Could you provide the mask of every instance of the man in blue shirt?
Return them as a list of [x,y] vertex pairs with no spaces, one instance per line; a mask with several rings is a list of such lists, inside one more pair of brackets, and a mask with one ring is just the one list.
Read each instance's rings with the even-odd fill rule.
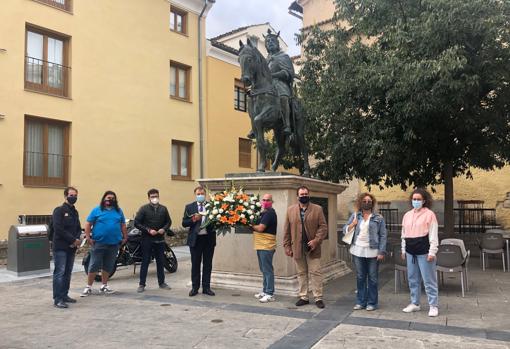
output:
[[93,209],[87,218],[85,226],[85,232],[86,238],[91,248],[91,255],[88,273],[88,279],[87,284],[80,297],[86,297],[92,293],[92,286],[96,273],[101,270],[102,285],[100,291],[105,294],[109,294],[114,292],[107,284],[110,274],[113,270],[120,244],[127,242],[127,232],[124,215],[118,204],[116,194],[112,191],[106,191],[103,196],[99,205]]

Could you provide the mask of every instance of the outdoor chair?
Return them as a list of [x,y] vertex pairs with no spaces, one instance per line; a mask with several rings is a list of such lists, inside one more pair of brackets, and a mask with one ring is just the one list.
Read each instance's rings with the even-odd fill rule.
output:
[[395,286],[395,293],[396,293],[400,290],[401,280],[401,274],[403,274],[404,283],[408,279],[406,278],[407,272],[407,265],[406,260],[402,260],[401,257],[401,246],[399,245],[395,245],[392,250],[394,261]]
[[446,239],[441,240],[440,244],[443,245],[455,245],[460,247],[462,255],[462,258],[465,259],[465,266],[466,290],[469,291],[469,285],[468,270],[469,260],[471,255],[470,250],[466,250],[466,248],[463,239],[448,238]]
[[461,248],[458,245],[442,244],[438,246],[438,251],[436,255],[437,259],[437,270],[438,274],[440,273],[442,283],[444,284],[444,273],[460,273],[462,296],[463,298],[465,294],[464,288],[466,283],[466,290],[467,288],[467,262],[469,258],[469,250],[467,253],[466,258],[463,257]]
[[[487,233],[483,235],[480,245],[482,264],[483,270],[485,271],[486,262],[485,261],[485,254],[501,254],[502,259],[503,271],[504,272],[506,271],[504,250],[505,242],[501,234],[497,233]],[[487,266],[489,261],[489,258],[487,258]]]

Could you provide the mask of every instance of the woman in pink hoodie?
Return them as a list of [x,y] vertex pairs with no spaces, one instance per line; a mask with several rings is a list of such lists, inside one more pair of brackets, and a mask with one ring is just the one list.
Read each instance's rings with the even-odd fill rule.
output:
[[411,302],[403,311],[407,313],[415,312],[420,310],[421,282],[423,280],[429,304],[429,316],[434,317],[438,316],[438,295],[436,261],[436,255],[438,248],[438,223],[435,215],[430,209],[432,202],[432,197],[425,189],[417,188],[412,193],[410,199],[413,208],[404,215],[402,225],[402,250],[402,258],[407,260],[408,281],[410,290]]

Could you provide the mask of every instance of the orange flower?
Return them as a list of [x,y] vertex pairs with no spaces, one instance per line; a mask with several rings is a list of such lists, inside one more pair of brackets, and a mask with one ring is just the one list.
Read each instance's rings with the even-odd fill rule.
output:
[[242,218],[241,221],[242,224],[246,224],[247,223],[247,219],[246,218]]
[[223,205],[222,203],[221,209],[226,210],[229,206],[229,204],[228,203],[224,203]]
[[233,219],[233,221],[237,223],[240,219],[240,216],[235,213],[234,213],[231,218]]
[[220,222],[225,223],[229,220],[226,216],[222,216],[220,219]]
[[229,215],[233,216],[237,213],[236,212],[231,210],[227,212],[229,213]]
[[224,196],[220,194],[216,194],[218,195],[215,195],[215,201],[219,201],[223,200]]
[[242,205],[238,205],[235,209],[235,211],[240,211],[241,213],[244,209],[244,206]]

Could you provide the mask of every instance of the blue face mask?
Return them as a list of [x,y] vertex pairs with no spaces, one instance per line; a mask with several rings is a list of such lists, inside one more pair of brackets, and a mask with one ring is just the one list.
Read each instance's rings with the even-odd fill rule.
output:
[[412,200],[412,205],[414,209],[418,209],[422,208],[423,205],[423,201],[421,200]]
[[197,202],[201,202],[200,203],[205,201],[205,195],[196,195],[196,198]]

